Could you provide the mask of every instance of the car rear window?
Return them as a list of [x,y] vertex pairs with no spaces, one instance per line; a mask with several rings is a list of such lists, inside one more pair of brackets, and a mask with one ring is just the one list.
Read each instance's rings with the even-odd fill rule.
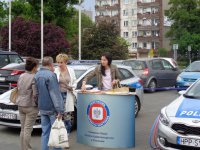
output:
[[9,64],[9,62],[8,55],[0,55],[0,68],[1,68]]
[[119,71],[121,75],[122,80],[128,79],[134,77],[134,76],[131,72],[126,69],[124,69],[120,68]]
[[17,55],[9,55],[10,63],[22,63],[24,61]]
[[130,66],[131,66],[133,70],[142,70],[146,68],[146,65],[144,61],[141,61],[136,60],[132,61],[128,61],[124,62],[125,65]]

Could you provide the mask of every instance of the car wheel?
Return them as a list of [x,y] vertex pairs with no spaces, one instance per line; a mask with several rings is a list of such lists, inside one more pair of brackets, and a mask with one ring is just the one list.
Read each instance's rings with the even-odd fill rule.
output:
[[148,86],[149,90],[148,88],[148,92],[152,93],[156,91],[156,89],[157,85],[155,80],[151,80]]
[[140,110],[140,102],[138,98],[139,97],[135,97],[135,119],[137,117]]

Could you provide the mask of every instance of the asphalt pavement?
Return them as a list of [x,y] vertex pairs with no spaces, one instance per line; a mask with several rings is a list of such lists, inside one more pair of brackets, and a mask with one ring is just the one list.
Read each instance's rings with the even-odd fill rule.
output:
[[[146,93],[144,94],[144,98],[143,105],[141,111],[136,119],[136,131],[135,135],[136,139],[136,146],[133,150],[148,150],[150,149],[148,145],[148,138],[150,130],[150,129],[161,109],[163,107],[167,105],[171,102],[176,98],[178,97],[177,91],[160,91],[152,94],[150,93]],[[14,129],[0,126],[0,150],[20,150],[19,137],[20,129]],[[70,149],[73,150],[108,150],[106,149],[100,148],[96,148],[83,145],[76,142],[76,131],[73,131],[70,135],[69,140],[70,138]],[[33,148],[33,150],[40,150],[41,131],[39,130],[34,130],[31,143]],[[131,150],[129,149],[124,149],[127,150]]]

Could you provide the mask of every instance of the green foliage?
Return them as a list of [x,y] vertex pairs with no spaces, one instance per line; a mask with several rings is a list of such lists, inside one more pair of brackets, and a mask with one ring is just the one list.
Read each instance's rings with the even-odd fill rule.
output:
[[[66,38],[70,39],[76,35],[78,34],[78,15],[77,11],[73,6],[74,4],[78,4],[79,0],[44,0],[44,23],[52,23],[64,29],[66,33]],[[12,1],[12,18],[21,17],[25,18],[25,19],[33,21],[39,23],[41,22],[41,0],[14,0],[16,1]],[[82,15],[82,26],[83,28],[90,27],[92,23],[93,24],[89,17],[85,16],[87,15]],[[3,18],[2,16],[3,14],[5,19],[9,11],[5,8],[8,8],[8,4],[4,3],[5,6],[3,8],[3,2],[0,2],[0,17]],[[0,19],[0,28],[2,23],[4,26],[7,22],[7,20]]]
[[170,3],[171,7],[170,9],[166,11],[166,15],[170,18],[169,19],[173,21],[173,23],[169,31],[166,36],[171,38],[171,42],[172,44],[177,43],[179,44],[179,51],[177,51],[181,54],[184,54],[187,49],[188,45],[191,45],[193,51],[195,51],[199,49],[200,43],[200,0],[170,0],[169,5]]
[[[112,55],[114,60],[115,59],[126,59],[128,56],[128,45],[126,41],[118,35],[118,32],[115,24],[111,23],[103,22],[90,28],[85,29],[82,36],[82,59],[100,59],[100,56],[105,52],[110,52]],[[78,56],[78,38],[77,36],[71,44],[72,50],[71,50],[73,58],[77,58]]]
[[158,56],[161,57],[167,57],[168,55],[168,50],[164,48],[159,48],[158,51]]
[[7,4],[4,2],[0,2],[0,28],[5,25],[8,19],[7,16],[8,18],[7,12],[7,8],[6,10]]

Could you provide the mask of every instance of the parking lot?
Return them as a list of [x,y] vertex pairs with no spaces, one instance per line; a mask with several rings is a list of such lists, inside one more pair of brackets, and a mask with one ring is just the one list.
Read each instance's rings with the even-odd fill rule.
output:
[[[168,104],[172,101],[178,96],[177,91],[160,91],[152,94],[146,93],[144,95],[144,100],[141,112],[139,114],[137,119],[136,117],[136,131],[135,135],[136,139],[136,145],[135,149],[138,150],[143,150],[150,149],[148,145],[148,138],[150,129],[155,119],[159,113],[161,108]],[[1,136],[0,141],[0,149],[3,150],[20,150],[20,146],[19,137],[20,129],[13,129],[5,127],[0,127],[0,132]],[[90,147],[76,143],[76,131],[73,131],[69,138],[70,138],[70,149],[72,150],[76,150],[80,149],[83,150],[106,150],[102,148],[98,148]],[[32,143],[33,149],[34,150],[40,150],[40,137],[41,131],[36,129],[33,133]]]

